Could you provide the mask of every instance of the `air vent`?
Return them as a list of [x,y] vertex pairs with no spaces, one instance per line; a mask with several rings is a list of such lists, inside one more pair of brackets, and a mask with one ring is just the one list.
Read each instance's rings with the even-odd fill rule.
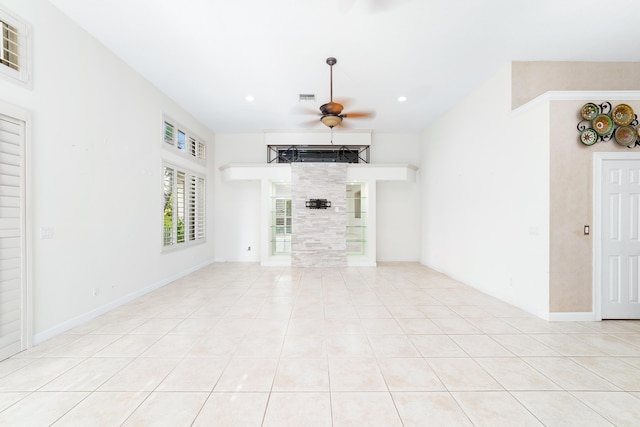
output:
[[315,102],[315,94],[299,94],[299,102]]

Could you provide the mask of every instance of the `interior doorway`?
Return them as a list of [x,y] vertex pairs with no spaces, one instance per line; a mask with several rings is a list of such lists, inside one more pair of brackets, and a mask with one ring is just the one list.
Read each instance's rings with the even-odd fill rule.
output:
[[594,252],[594,276],[595,280],[594,295],[594,305],[597,313],[599,308],[601,319],[640,319],[640,153],[597,153],[595,157],[594,172],[594,215],[595,219]]

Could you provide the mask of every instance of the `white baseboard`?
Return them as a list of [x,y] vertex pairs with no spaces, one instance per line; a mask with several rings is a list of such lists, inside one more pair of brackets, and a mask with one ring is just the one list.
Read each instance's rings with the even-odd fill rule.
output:
[[32,341],[34,346],[67,331],[125,304],[162,287],[172,282],[215,262],[213,260],[209,260],[200,264],[157,282],[130,294],[122,297],[97,308],[68,320],[44,331],[34,335]]
[[553,322],[563,322],[574,321],[578,322],[593,321],[599,321],[596,316],[594,312],[550,312],[547,316],[547,320]]
[[350,267],[374,267],[378,266],[376,261],[362,260],[351,260],[347,259],[347,265]]

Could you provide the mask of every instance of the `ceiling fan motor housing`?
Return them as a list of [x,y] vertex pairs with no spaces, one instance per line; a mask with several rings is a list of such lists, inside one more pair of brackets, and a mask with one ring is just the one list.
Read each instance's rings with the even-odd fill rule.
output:
[[342,113],[343,107],[341,104],[333,102],[329,102],[320,106],[320,110],[323,115],[338,115]]

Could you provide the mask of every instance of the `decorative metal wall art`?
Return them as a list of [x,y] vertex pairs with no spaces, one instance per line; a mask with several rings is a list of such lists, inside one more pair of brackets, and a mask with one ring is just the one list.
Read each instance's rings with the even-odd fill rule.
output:
[[640,144],[640,130],[638,117],[630,106],[626,104],[620,104],[613,108],[609,101],[599,104],[589,102],[581,108],[581,116],[583,120],[578,123],[577,128],[580,133],[580,141],[589,147],[597,142],[603,142],[610,141],[613,137],[619,145],[632,148]]
[[330,207],[331,207],[331,202],[326,199],[311,199],[307,201],[306,200],[305,205],[306,207],[312,209],[326,209]]

